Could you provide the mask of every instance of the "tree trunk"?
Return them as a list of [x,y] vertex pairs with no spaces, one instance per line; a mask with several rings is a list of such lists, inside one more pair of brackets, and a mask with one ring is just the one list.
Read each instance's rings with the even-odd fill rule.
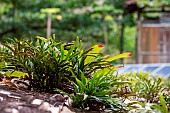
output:
[[[120,54],[124,52],[124,33],[125,27],[124,23],[121,24],[121,28],[120,41]],[[122,59],[120,59],[121,63],[124,63],[124,60]]]
[[108,40],[107,27],[107,23],[105,22],[103,22],[103,30],[104,34],[105,46],[108,46],[109,42],[108,44]]

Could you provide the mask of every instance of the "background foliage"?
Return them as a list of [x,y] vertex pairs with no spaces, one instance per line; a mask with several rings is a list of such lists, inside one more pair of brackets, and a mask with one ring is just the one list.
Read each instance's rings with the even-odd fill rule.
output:
[[[135,24],[136,26],[136,13],[133,13],[128,10],[126,4],[125,6],[127,0],[68,0],[24,0],[0,0],[0,40],[7,38],[14,38],[12,37],[21,38],[34,39],[35,36],[46,36],[47,13],[44,13],[43,9],[50,8],[57,8],[60,10],[52,14],[52,34],[56,34],[57,40],[68,41],[75,40],[76,35],[77,36],[81,37],[83,41],[83,45],[89,47],[99,42],[104,44],[107,46],[104,52],[110,54],[116,54],[121,53],[124,51],[131,51],[135,56],[135,47],[136,29]],[[154,8],[161,8],[156,6],[168,5],[170,4],[170,0],[138,0],[137,5],[141,8],[147,6]],[[125,38],[122,43],[122,37]],[[48,9],[45,11],[49,13]],[[129,1],[134,1],[132,0],[128,0]]]
[[115,0],[84,0],[78,1],[80,0],[49,0],[51,1],[45,0],[24,0],[26,1],[18,0],[0,0],[0,7],[1,5],[0,12],[0,40],[7,38],[12,38],[14,37],[19,38],[23,37],[24,38],[30,39],[38,35],[41,36],[46,36],[46,32],[47,14],[42,12],[43,9],[48,8],[59,8],[60,12],[52,14],[52,34],[56,34],[57,40],[69,41],[74,40],[77,35],[82,38],[85,46],[89,47],[99,42],[109,46],[106,48],[105,52],[108,53],[115,54],[119,53],[120,46],[120,39],[121,33],[120,31],[122,22],[128,24],[126,25],[131,27],[125,27],[125,38],[126,42],[124,46],[124,51],[132,51],[134,54],[135,48],[135,28],[133,27],[135,24],[133,20],[134,17],[133,14],[128,14],[126,18],[122,18],[124,8],[124,4],[125,0],[121,0],[122,2]]

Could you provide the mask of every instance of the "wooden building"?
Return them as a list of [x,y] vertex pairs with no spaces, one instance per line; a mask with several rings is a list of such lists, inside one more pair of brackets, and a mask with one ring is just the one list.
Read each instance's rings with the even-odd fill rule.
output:
[[[146,6],[142,8],[139,8],[137,5],[137,0],[127,0],[126,4],[127,8],[127,12],[128,10],[130,14],[132,12],[137,12],[138,16],[137,30],[136,47],[136,63],[170,63],[170,6],[160,6],[156,8],[148,7]],[[150,18],[142,15],[146,14],[152,14],[154,13],[159,14],[159,16]]]
[[162,14],[162,17],[155,20],[155,19],[150,20],[144,19],[143,21],[139,20],[138,25],[137,48],[137,59],[138,63],[170,63],[170,18],[168,15],[168,21],[166,21],[167,19],[167,17],[164,17]]

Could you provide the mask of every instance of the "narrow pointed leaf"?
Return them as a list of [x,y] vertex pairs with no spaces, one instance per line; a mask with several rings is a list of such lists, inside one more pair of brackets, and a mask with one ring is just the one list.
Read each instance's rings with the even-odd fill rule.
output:
[[19,71],[13,71],[15,72],[11,71],[7,71],[5,74],[8,76],[19,77],[24,77],[24,76],[29,74],[27,73],[26,73]]
[[43,37],[37,36],[36,37],[36,38],[42,40],[43,42],[47,42],[47,39]]
[[126,52],[115,56],[112,56],[105,60],[108,62],[110,62],[117,59],[128,57],[129,57],[133,54],[130,52]]
[[160,102],[163,108],[164,112],[164,113],[168,113],[168,108],[164,99],[163,95],[160,95]]
[[95,58],[100,52],[104,47],[102,44],[97,44],[99,45],[94,45],[94,46],[90,48],[92,48],[91,51],[90,50],[87,54],[87,56],[85,60],[85,64],[84,62],[85,65],[93,61]]

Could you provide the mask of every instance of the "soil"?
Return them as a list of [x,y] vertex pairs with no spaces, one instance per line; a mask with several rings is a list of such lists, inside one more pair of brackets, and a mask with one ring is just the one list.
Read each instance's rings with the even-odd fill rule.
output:
[[[61,100],[64,99],[65,99],[62,95],[58,94],[57,95],[45,93],[42,93],[34,92],[26,90],[22,90],[11,87],[7,85],[0,85],[0,113],[65,113],[72,113],[72,111],[70,110],[65,106],[64,105],[66,101]],[[67,112],[64,111],[67,110]]]
[[26,89],[27,88],[19,87],[10,80],[2,80],[0,83],[0,113],[102,113],[98,111],[87,111],[74,108],[70,107],[71,101],[70,103],[71,99],[68,97],[64,97],[63,95],[59,94],[52,94],[48,93],[31,91]]

